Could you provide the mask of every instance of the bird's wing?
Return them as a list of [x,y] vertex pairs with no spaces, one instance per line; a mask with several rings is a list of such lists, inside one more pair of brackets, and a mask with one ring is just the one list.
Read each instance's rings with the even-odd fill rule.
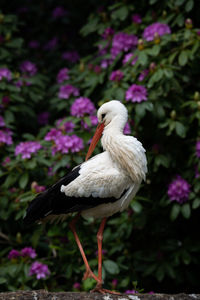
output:
[[113,163],[106,152],[104,152],[94,157],[73,170],[68,174],[47,190],[37,196],[30,204],[27,210],[27,214],[25,218],[26,223],[30,223],[42,219],[50,215],[54,215],[65,214],[85,210],[99,205],[105,203],[114,202],[120,198],[127,190],[130,186],[130,180],[127,175],[123,174]]

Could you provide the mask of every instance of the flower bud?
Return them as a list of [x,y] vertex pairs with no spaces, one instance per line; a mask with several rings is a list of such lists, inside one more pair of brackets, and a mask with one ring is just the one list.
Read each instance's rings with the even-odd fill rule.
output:
[[185,26],[187,29],[191,29],[193,27],[193,23],[191,19],[189,18],[188,17],[185,21]]
[[154,62],[152,62],[149,67],[150,72],[154,72],[156,68],[156,63]]
[[0,14],[0,23],[3,23],[4,19],[4,15],[2,14]]
[[197,101],[200,99],[200,93],[197,91],[195,91],[194,96],[194,100]]
[[200,110],[200,101],[197,102],[198,110]]
[[165,9],[162,13],[162,17],[163,15],[164,19],[167,15],[167,11]]
[[139,50],[143,50],[144,48],[144,43],[143,39],[139,39],[138,42],[138,47],[137,45],[138,49]]
[[84,62],[80,62],[79,69],[82,73],[85,69],[85,65]]
[[174,110],[172,110],[170,114],[171,119],[174,120],[176,119],[176,111]]
[[5,37],[6,42],[7,41],[10,41],[11,37],[11,33],[7,33]]
[[160,37],[158,33],[155,33],[154,36],[154,42],[155,44],[159,44],[160,42]]

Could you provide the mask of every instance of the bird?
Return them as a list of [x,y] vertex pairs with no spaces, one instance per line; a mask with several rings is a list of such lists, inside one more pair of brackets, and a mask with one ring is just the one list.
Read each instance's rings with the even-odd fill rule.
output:
[[[64,221],[68,215],[76,212],[76,215],[69,224],[69,226],[73,233],[83,259],[86,270],[82,279],[93,278],[97,282],[96,287],[91,291],[103,293],[116,293],[103,288],[102,271],[102,249],[103,233],[107,218],[118,212],[124,211],[129,205],[131,201],[136,194],[143,180],[145,181],[147,170],[147,161],[145,151],[140,141],[135,137],[123,134],[124,128],[128,120],[128,111],[124,104],[117,100],[112,100],[103,104],[97,111],[98,125],[90,145],[84,162],[79,165],[42,193],[38,194],[34,200],[28,206],[24,220],[27,223],[39,222],[58,219]],[[76,230],[76,224],[80,216],[87,218],[101,219],[100,227],[97,234],[98,254],[98,275],[95,275],[91,269]],[[95,156],[91,157],[94,150],[100,138],[103,151]]]

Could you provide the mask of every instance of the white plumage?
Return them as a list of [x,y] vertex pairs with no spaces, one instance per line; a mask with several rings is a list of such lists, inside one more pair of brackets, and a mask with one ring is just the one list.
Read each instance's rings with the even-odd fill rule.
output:
[[[126,136],[122,133],[127,120],[127,111],[124,105],[115,99],[101,106],[97,115],[100,123],[104,122],[105,126],[101,142],[104,150],[104,152],[95,156],[82,164],[77,178],[67,185],[62,185],[61,190],[66,196],[75,197],[87,197],[92,196],[94,202],[96,198],[116,198],[116,202],[101,204],[93,208],[81,211],[82,216],[87,217],[101,218],[110,216],[117,212],[126,209],[130,202],[137,192],[142,181],[145,177],[147,170],[147,165],[145,151],[140,142],[135,138],[131,136]],[[102,115],[105,116],[102,120]]]

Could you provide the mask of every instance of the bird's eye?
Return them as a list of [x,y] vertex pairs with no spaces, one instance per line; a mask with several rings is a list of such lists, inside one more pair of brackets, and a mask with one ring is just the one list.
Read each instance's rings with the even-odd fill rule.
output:
[[106,115],[107,114],[102,114],[102,121]]

